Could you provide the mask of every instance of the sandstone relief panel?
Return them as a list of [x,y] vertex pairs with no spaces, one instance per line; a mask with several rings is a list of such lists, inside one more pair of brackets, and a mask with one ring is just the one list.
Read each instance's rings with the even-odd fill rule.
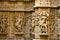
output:
[[40,31],[41,33],[45,33],[48,32],[49,19],[49,9],[45,10],[44,9],[38,13],[33,13],[32,26],[32,27],[36,27],[39,26],[40,27]]
[[6,15],[6,11],[4,14],[4,12],[0,12],[0,32],[1,34],[5,34],[7,32],[7,28],[9,25],[9,20],[8,22],[9,19],[7,18],[9,18],[7,13]]
[[15,24],[14,24],[16,29],[14,30],[17,32],[22,32],[23,20],[23,14],[22,16],[23,12],[22,14],[17,13],[19,14],[15,13]]

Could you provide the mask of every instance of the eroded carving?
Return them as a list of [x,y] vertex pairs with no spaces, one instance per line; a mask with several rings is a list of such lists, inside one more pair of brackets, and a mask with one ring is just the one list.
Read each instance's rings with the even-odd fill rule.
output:
[[40,27],[40,31],[38,32],[43,33],[47,33],[48,29],[49,21],[49,12],[44,10],[40,11],[42,12],[37,13],[33,13],[32,17],[33,15],[32,20],[32,32],[35,32],[35,27],[39,26]]
[[19,15],[21,14],[16,14],[15,17],[15,31],[18,32],[22,32],[22,28],[23,22],[23,16]]
[[5,14],[0,14],[0,33],[6,33],[8,25],[8,16]]

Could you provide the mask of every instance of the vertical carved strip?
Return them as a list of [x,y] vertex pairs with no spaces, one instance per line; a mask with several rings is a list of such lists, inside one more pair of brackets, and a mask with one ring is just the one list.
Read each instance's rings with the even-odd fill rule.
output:
[[0,12],[0,33],[4,34],[7,33],[7,29],[9,21],[8,23],[8,16],[5,11],[5,14],[4,12]]
[[16,33],[21,32],[22,32],[23,20],[23,12],[22,14],[18,13],[19,14],[15,13],[15,25],[14,23],[16,30],[15,28],[15,32],[18,32]]
[[15,40],[20,39],[18,40],[23,39],[25,30],[25,28],[24,23],[25,25],[24,20],[24,12],[15,12],[14,15],[14,24],[13,22],[14,26],[14,33],[16,38],[17,39]]
[[8,32],[9,22],[9,17],[7,13],[8,12],[2,12],[1,10],[0,15],[0,40],[6,40],[8,36]]
[[50,31],[49,33],[50,35],[49,34],[50,40],[53,40],[57,37],[56,32],[55,21],[55,17],[56,9],[51,9],[50,12],[50,23],[49,27],[50,25],[49,31]]
[[50,9],[48,8],[49,9],[44,8],[46,9],[40,8],[38,9],[37,10],[36,8],[35,13],[32,14],[32,34],[34,34],[36,36],[34,37],[40,39],[40,35],[44,36],[45,34],[47,36],[48,35],[48,31],[50,30],[48,30],[50,19],[49,21],[50,13]]

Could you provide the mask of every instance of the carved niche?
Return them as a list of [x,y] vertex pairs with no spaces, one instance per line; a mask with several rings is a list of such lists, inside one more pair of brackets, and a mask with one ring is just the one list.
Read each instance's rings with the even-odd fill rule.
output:
[[45,9],[47,10],[43,9],[44,10],[41,9],[39,10],[43,10],[41,11],[40,11],[37,13],[33,13],[32,17],[33,15],[32,20],[32,32],[36,31],[35,30],[35,27],[39,26],[41,28],[39,29],[40,31],[38,32],[43,33],[47,33],[48,32],[49,20],[49,9]]
[[1,34],[5,34],[7,32],[8,22],[9,24],[8,19],[7,13],[6,15],[5,13],[7,12],[0,12],[0,32]]
[[47,30],[48,28],[48,24],[49,20],[48,19],[49,15],[50,14],[45,11],[43,11],[43,13],[41,14],[41,18],[40,25],[42,34],[43,33],[45,33],[49,30]]
[[24,14],[22,13],[23,14],[17,13],[19,14],[15,13],[15,20],[14,24],[15,28],[15,32],[19,33],[17,32],[23,32],[23,18]]

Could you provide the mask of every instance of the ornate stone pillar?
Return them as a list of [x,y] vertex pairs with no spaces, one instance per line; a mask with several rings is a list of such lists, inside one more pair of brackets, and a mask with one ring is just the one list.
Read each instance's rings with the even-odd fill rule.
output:
[[32,33],[33,34],[35,35],[35,39],[33,40],[37,39],[36,40],[40,39],[39,40],[41,39],[42,40],[46,39],[44,40],[49,40],[47,39],[48,35],[48,29],[50,20],[49,19],[50,15],[49,17],[50,11],[50,9],[48,8],[43,8],[45,9],[41,8],[37,8],[39,9],[35,9],[35,13],[32,14],[32,30],[33,28]]
[[[33,40],[50,40],[48,38],[50,34],[50,27],[55,27],[54,26],[54,23],[51,23],[51,17],[50,19],[51,15],[51,12],[54,14],[54,11],[51,11],[51,10],[50,6],[51,8],[51,4],[50,0],[35,0],[35,4],[34,9],[35,7],[35,11],[36,12],[32,13],[32,28],[31,32],[32,30],[32,35],[34,35],[34,36]],[[52,28],[52,29],[53,29],[54,28]]]
[[6,40],[8,35],[8,31],[9,23],[9,19],[8,14],[5,14],[8,12],[4,12],[0,11],[0,40]]
[[58,40],[60,40],[60,30],[59,32],[60,28],[60,0],[58,0],[58,9],[57,20],[56,18],[57,22],[57,26],[58,34],[57,32],[58,36]]
[[[25,25],[24,18],[24,12],[15,12],[14,19],[14,24],[13,22],[14,26],[14,28],[15,32],[14,30],[15,38],[17,40],[24,40],[24,36],[25,28],[24,23]],[[17,13],[18,13],[18,14],[17,15]]]

